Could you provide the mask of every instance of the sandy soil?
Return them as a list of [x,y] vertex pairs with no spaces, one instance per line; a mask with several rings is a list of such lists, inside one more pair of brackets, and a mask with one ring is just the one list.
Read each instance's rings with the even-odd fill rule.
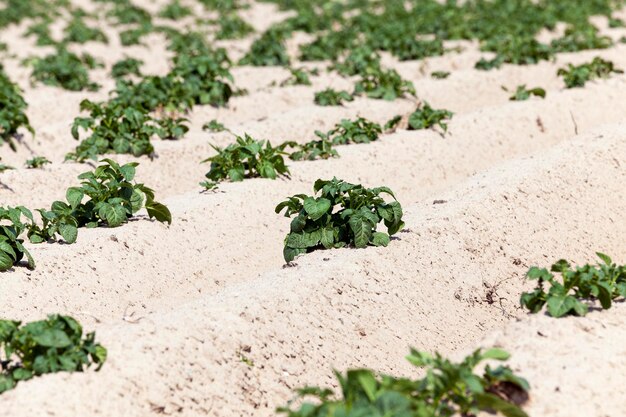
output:
[[[616,262],[626,263],[626,75],[590,83],[583,89],[565,90],[555,71],[567,63],[581,63],[599,55],[626,69],[626,44],[606,50],[559,55],[556,62],[484,72],[472,69],[480,53],[468,42],[463,52],[417,62],[387,62],[415,84],[420,99],[456,112],[446,135],[433,130],[387,133],[376,143],[339,148],[340,158],[326,161],[290,163],[291,179],[270,180],[258,179],[221,185],[218,192],[200,193],[199,183],[209,167],[198,162],[214,153],[210,144],[225,145],[233,141],[231,135],[203,133],[201,126],[215,117],[237,133],[245,132],[277,143],[284,140],[308,141],[343,118],[362,116],[380,122],[414,110],[415,102],[405,99],[388,102],[360,98],[341,107],[315,107],[312,94],[328,86],[351,88],[352,82],[324,72],[308,87],[272,87],[289,76],[283,68],[234,68],[237,86],[250,90],[249,95],[233,99],[227,108],[196,107],[190,115],[191,131],[183,140],[155,142],[158,159],[139,158],[138,179],[148,184],[171,210],[175,221],[169,227],[142,217],[118,229],[81,230],[75,245],[47,244],[31,247],[38,264],[34,272],[21,267],[0,275],[0,303],[3,317],[32,321],[57,312],[75,315],[109,350],[110,359],[99,373],[47,375],[22,384],[0,398],[0,415],[127,416],[169,415],[268,416],[291,397],[293,388],[309,384],[334,386],[333,369],[363,366],[394,374],[412,375],[414,371],[403,359],[409,346],[459,357],[477,347],[502,346],[512,353],[512,367],[532,383],[531,400],[526,408],[531,416],[619,416],[625,402],[626,326],[621,302],[609,311],[593,311],[585,318],[553,319],[544,315],[530,316],[518,307],[520,291],[530,288],[523,275],[531,265],[546,266],[563,257],[578,263],[594,262],[595,250],[611,254]],[[59,198],[89,166],[63,162],[64,155],[77,145],[68,131],[82,98],[104,99],[114,83],[106,76],[112,63],[129,54],[146,60],[145,72],[159,74],[169,67],[164,38],[155,35],[145,47],[121,48],[112,28],[102,25],[113,41],[109,46],[90,44],[82,48],[104,60],[108,68],[92,72],[94,80],[105,86],[99,93],[74,93],[29,83],[29,69],[19,66],[20,59],[49,51],[20,36],[27,24],[0,33],[14,57],[2,59],[8,73],[25,91],[29,116],[37,134],[14,154],[5,146],[0,149],[3,162],[20,168],[31,155],[45,155],[54,162],[41,170],[18,169],[0,174],[0,204],[42,207]],[[295,266],[285,268],[281,250],[290,222],[272,210],[285,196],[311,191],[314,179],[336,177],[370,186],[388,185],[405,208],[407,226],[387,248],[347,249],[317,252],[298,258]],[[546,88],[547,98],[512,103],[502,85],[512,90],[521,83]],[[241,14],[261,30],[283,16],[265,3]],[[242,54],[251,40],[224,42],[236,58]],[[428,75],[435,70],[453,71],[447,80],[434,80]],[[619,38],[625,31],[615,28],[610,35]],[[143,2],[152,10],[164,3]]]

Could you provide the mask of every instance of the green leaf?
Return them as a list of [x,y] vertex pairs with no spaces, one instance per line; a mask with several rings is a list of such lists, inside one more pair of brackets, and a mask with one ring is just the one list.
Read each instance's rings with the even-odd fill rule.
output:
[[56,329],[44,329],[39,333],[33,335],[33,340],[37,343],[45,347],[64,348],[69,346],[73,344],[64,331]]
[[609,256],[604,254],[600,252],[596,252],[596,254],[607,266],[611,266],[613,262],[612,263],[612,259]]
[[372,244],[375,246],[380,246],[387,247],[390,242],[390,238],[388,234],[380,232],[374,232],[372,238]]
[[122,206],[118,204],[111,204],[106,206],[104,213],[105,219],[109,227],[117,227],[121,225],[127,221],[127,214],[126,209]]
[[14,262],[13,258],[1,249],[0,250],[0,271],[5,271],[9,269],[13,266]]
[[481,357],[484,359],[490,359],[503,361],[508,359],[510,358],[510,354],[504,350],[503,349],[495,348],[491,348],[481,353]]
[[172,221],[172,217],[171,213],[168,208],[164,205],[157,202],[153,202],[146,206],[147,211],[150,218],[154,218],[160,222],[165,222],[171,225]]
[[321,244],[323,245],[325,249],[329,249],[333,247],[334,241],[334,230],[331,228],[324,228],[320,230],[321,234],[320,239]]
[[356,248],[365,248],[368,244],[372,235],[372,229],[370,224],[363,216],[359,215],[355,215],[349,218],[349,225],[354,235],[355,245]]
[[493,410],[501,413],[507,417],[529,417],[526,413],[516,405],[506,401],[490,393],[484,393],[482,394],[475,394],[475,399],[479,408],[483,410]]
[[331,207],[331,201],[325,198],[321,198],[315,199],[309,197],[304,200],[303,205],[304,209],[312,220],[315,221],[319,220]]
[[76,209],[80,204],[84,196],[84,192],[81,188],[73,187],[72,187],[67,189],[66,194],[66,198],[68,202],[72,209]]
[[78,231],[77,227],[71,224],[62,224],[60,225],[59,226],[59,232],[68,245],[76,242]]

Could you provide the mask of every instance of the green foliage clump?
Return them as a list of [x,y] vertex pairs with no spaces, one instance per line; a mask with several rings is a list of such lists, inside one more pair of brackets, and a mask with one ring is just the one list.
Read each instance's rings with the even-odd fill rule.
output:
[[112,101],[116,102],[123,107],[131,107],[148,111],[152,111],[162,107],[168,111],[185,111],[197,104],[208,104],[216,106],[224,106],[236,92],[232,89],[233,78],[229,70],[230,62],[224,49],[204,50],[198,55],[192,50],[188,53],[178,53],[174,59],[173,68],[166,76],[147,76],[137,83],[125,80],[118,82]]
[[228,13],[220,15],[218,22],[219,24],[219,29],[215,35],[216,39],[240,39],[245,37],[254,32],[254,28],[244,20],[236,13]]
[[25,162],[26,167],[30,169],[37,169],[41,168],[47,164],[48,164],[52,163],[46,157],[42,156],[35,156]]
[[[364,248],[369,245],[386,246],[390,243],[390,237],[404,227],[402,208],[391,190],[386,187],[368,189],[360,185],[356,185],[334,178],[329,181],[317,180],[314,185],[314,193],[320,193],[319,197],[298,194],[279,204],[275,210],[277,214],[286,208],[285,217],[295,216],[291,223],[290,233],[286,236],[283,254],[287,262],[292,261],[296,256],[322,248],[326,249],[353,246],[357,248]],[[377,226],[382,220],[387,228],[387,233],[377,231]],[[386,202],[380,194],[386,194],[392,197],[394,201]]]
[[148,155],[153,153],[154,149],[150,141],[151,137],[158,133],[158,127],[153,119],[145,112],[132,107],[125,107],[115,102],[110,102],[102,104],[92,102],[88,100],[83,100],[80,105],[81,111],[90,111],[90,117],[75,117],[71,130],[72,135],[77,141],[80,137],[79,128],[90,131],[90,135],[81,142],[72,153],[65,158],[81,162],[88,159],[96,160],[98,156],[106,153],[131,154],[135,156]]
[[23,36],[27,37],[34,36],[36,39],[36,46],[53,46],[58,43],[51,37],[50,29],[51,19],[44,19],[37,22],[33,22],[27,29]]
[[34,131],[25,112],[27,105],[18,86],[10,80],[0,64],[0,145],[6,141],[13,150],[17,149],[14,139],[18,134],[18,129],[23,128],[34,134]]
[[526,85],[521,85],[517,87],[516,91],[510,98],[511,101],[523,101],[527,100],[532,96],[534,96],[542,98],[546,98],[546,93],[545,89],[538,87],[530,89],[526,89]]
[[508,63],[518,65],[527,65],[536,64],[543,60],[548,60],[552,58],[554,54],[553,49],[548,45],[541,43],[534,38],[518,37],[512,35],[491,39],[483,44],[482,49],[486,51],[491,51],[496,53],[496,57],[490,60],[482,58],[475,66],[477,69],[488,70],[501,67],[503,63]]
[[418,40],[407,37],[400,37],[387,44],[379,45],[380,49],[389,51],[401,61],[417,60],[433,56],[440,56],[444,54],[443,44],[441,39],[425,40]]
[[55,240],[58,233],[68,243],[75,243],[77,236],[80,227],[94,228],[105,224],[109,227],[118,227],[125,223],[142,208],[146,209],[149,217],[161,222],[171,224],[172,218],[169,209],[164,205],[155,201],[154,191],[143,184],[133,183],[138,163],[129,163],[122,166],[110,159],[102,159],[102,164],[93,171],[86,172],[77,177],[82,181],[80,187],[72,187],[66,190],[66,201],[55,201],[52,205],[50,210],[39,209],[43,223],[42,227],[33,222],[28,231],[28,237],[32,243],[41,243],[46,241]]
[[162,10],[159,13],[159,17],[160,17],[172,20],[179,20],[183,18],[192,14],[192,10],[188,7],[182,5],[179,0],[172,0],[171,2],[164,6]]
[[380,55],[373,49],[367,46],[360,46],[351,50],[349,54],[344,59],[337,62],[330,66],[330,69],[335,71],[344,76],[351,76],[359,74],[364,74],[370,71],[380,68]]
[[431,73],[431,76],[436,79],[445,79],[449,77],[450,76],[450,72],[444,71],[435,71]]
[[436,125],[440,127],[445,132],[447,132],[448,125],[445,121],[453,117],[453,113],[444,109],[434,109],[425,101],[422,106],[410,114],[408,121],[408,130],[415,130],[428,129]]
[[551,44],[552,47],[555,52],[574,52],[591,49],[606,49],[613,45],[613,42],[611,38],[606,36],[600,36],[598,33],[598,29],[592,25],[578,25],[567,28],[563,37],[554,40]]
[[65,43],[78,43],[83,44],[90,41],[108,43],[108,39],[104,33],[100,29],[89,27],[84,21],[80,15],[75,15],[70,21],[65,30],[65,37],[63,41]]
[[186,123],[190,122],[187,118],[182,118],[164,117],[166,118],[157,119],[157,124],[159,128],[156,133],[163,139],[180,139],[189,131],[189,127]]
[[214,182],[219,182],[228,179],[232,181],[241,181],[247,178],[261,177],[275,179],[280,175],[289,176],[289,170],[285,164],[284,158],[286,154],[284,150],[285,144],[274,148],[269,141],[256,140],[247,134],[242,137],[237,137],[236,142],[224,148],[212,147],[217,151],[217,155],[208,158],[201,162],[211,162],[210,171],[206,174],[206,178]]
[[511,356],[501,349],[477,350],[459,363],[454,363],[438,354],[432,355],[412,349],[407,359],[411,364],[424,370],[426,375],[420,379],[399,378],[387,375],[378,376],[375,372],[365,369],[348,370],[345,375],[335,372],[341,391],[341,396],[336,395],[332,390],[315,387],[308,387],[297,390],[298,399],[313,398],[313,402],[305,401],[295,410],[290,404],[277,411],[291,417],[334,417],[353,416],[442,417],[478,415],[481,411],[498,412],[507,417],[527,417],[527,415],[512,399],[507,397],[507,393],[519,394],[520,398],[527,400],[529,385],[526,380],[518,376],[507,366],[501,365],[494,369],[487,365],[481,376],[473,371],[484,360],[505,361]]
[[254,41],[249,51],[239,62],[240,65],[264,66],[285,66],[289,65],[290,61],[285,45],[285,34],[283,30],[279,28],[271,28],[260,36],[261,37]]
[[100,87],[97,83],[91,82],[88,71],[101,65],[91,56],[87,54],[80,56],[70,52],[63,48],[59,48],[56,53],[47,56],[43,58],[36,58],[31,60],[33,67],[31,78],[46,85],[58,87],[71,91],[80,91],[84,90],[93,91],[97,91]]
[[335,106],[342,105],[344,101],[353,101],[354,99],[350,93],[346,91],[338,91],[331,88],[328,88],[324,90],[315,93],[314,100],[315,104],[322,106]]
[[6,271],[20,262],[23,258],[27,258],[28,267],[32,269],[35,267],[35,262],[27,249],[23,246],[24,240],[20,238],[22,234],[28,227],[27,223],[22,222],[22,216],[32,221],[32,213],[27,209],[23,207],[4,207],[0,206],[0,272]]
[[[602,308],[609,309],[612,305],[612,301],[619,297],[626,298],[626,265],[618,266],[605,254],[596,253],[603,263],[596,265],[586,265],[573,269],[567,261],[560,260],[551,266],[550,273],[546,268],[531,267],[527,274],[528,279],[539,281],[534,291],[524,293],[521,297],[521,305],[526,308],[532,313],[538,313],[546,304],[548,313],[553,317],[561,317],[567,315],[585,316],[588,311],[588,305],[581,300],[599,300]],[[557,280],[553,273],[561,274],[561,281]],[[546,292],[545,285],[550,287]]]
[[308,70],[304,68],[290,68],[291,77],[280,83],[281,86],[302,85],[312,85],[309,75],[318,75],[318,70]]
[[219,122],[215,119],[212,120],[204,124],[202,127],[203,130],[215,133],[224,131],[228,131],[228,129],[223,124]]
[[328,140],[334,145],[344,145],[354,143],[369,143],[378,139],[380,134],[382,134],[382,129],[380,125],[361,117],[360,117],[355,120],[343,119],[331,130],[325,134],[316,130],[316,133],[320,138]]
[[143,65],[143,61],[135,58],[126,58],[115,63],[112,67],[111,72],[111,76],[114,78],[122,78],[131,75],[141,76],[140,66]]
[[299,144],[295,142],[286,142],[285,145],[294,149],[289,155],[289,159],[296,161],[306,160],[310,161],[320,159],[327,159],[337,157],[338,153],[334,148],[333,142],[323,136],[318,140],[314,140],[303,144]]
[[100,370],[107,358],[107,350],[101,345],[95,342],[95,333],[88,333],[83,339],[83,329],[79,322],[72,317],[59,315],[51,315],[45,320],[37,321],[24,324],[18,321],[8,320],[0,320],[0,362],[2,366],[0,376],[0,394],[14,388],[21,381],[25,381],[37,376],[57,372],[82,372],[93,364],[97,366],[96,371]]
[[[1,162],[0,163],[0,173],[4,172],[4,171],[16,169],[14,167],[7,165]],[[0,158],[0,162],[2,159],[3,158]]]
[[406,95],[415,96],[416,92],[412,82],[402,79],[398,72],[392,69],[388,70],[384,70],[380,67],[373,70],[368,70],[356,84],[354,90],[355,94],[364,94],[370,98],[387,100],[392,101],[399,97],[403,97]]
[[622,74],[623,70],[616,68],[613,62],[605,60],[599,57],[595,57],[591,62],[575,66],[569,63],[567,68],[560,68],[556,74],[563,77],[567,88],[582,87],[589,81],[601,78],[608,78],[613,73]]

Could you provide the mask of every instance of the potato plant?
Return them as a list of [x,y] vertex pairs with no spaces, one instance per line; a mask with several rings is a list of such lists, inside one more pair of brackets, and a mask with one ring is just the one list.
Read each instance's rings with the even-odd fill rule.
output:
[[18,135],[20,129],[25,129],[34,135],[34,131],[25,112],[27,105],[18,86],[10,80],[0,64],[0,145],[6,142],[14,151],[16,147],[15,139]]
[[[607,309],[611,307],[614,299],[626,297],[626,265],[618,266],[606,255],[598,252],[597,255],[603,263],[596,265],[586,265],[574,269],[566,260],[560,260],[551,266],[550,272],[546,268],[531,267],[526,276],[531,280],[537,280],[537,286],[534,291],[524,293],[521,297],[521,305],[533,313],[541,311],[543,307],[547,305],[547,312],[553,317],[562,317],[568,315],[584,316],[588,311],[588,305],[582,301],[587,300],[599,300],[602,308]],[[554,273],[561,274],[561,280],[556,279]],[[546,292],[545,285],[549,286]]]
[[510,98],[511,101],[523,101],[527,100],[532,96],[534,96],[542,98],[546,98],[546,93],[545,89],[538,87],[530,89],[527,89],[526,85],[521,85],[517,87],[517,88],[514,94]]
[[26,258],[28,267],[32,269],[35,267],[35,262],[27,249],[23,246],[24,240],[19,237],[28,229],[28,223],[22,221],[23,216],[28,220],[32,221],[33,217],[31,212],[24,207],[4,207],[0,206],[0,272],[6,271]]
[[1,162],[2,158],[0,158],[0,173],[4,172],[4,171],[16,169],[12,166],[8,165]]
[[334,145],[343,145],[355,143],[369,143],[378,139],[383,130],[380,125],[361,117],[360,117],[355,120],[343,119],[331,130],[325,134],[319,131],[315,132],[317,136],[324,140],[330,141]]
[[30,169],[37,169],[41,168],[47,164],[49,164],[52,162],[43,156],[35,156],[25,162],[26,167]]
[[281,82],[280,86],[305,85],[312,85],[309,75],[318,75],[318,70],[308,70],[304,68],[290,68],[291,76],[287,79]]
[[447,132],[448,125],[445,121],[453,117],[453,113],[444,109],[433,109],[426,101],[419,108],[409,115],[408,124],[408,130],[415,130],[428,129],[434,126],[438,126],[445,132]]
[[213,147],[218,153],[201,162],[211,162],[210,170],[206,175],[207,179],[213,182],[219,182],[228,179],[235,182],[250,178],[258,177],[276,179],[279,175],[288,176],[289,172],[283,157],[288,154],[284,151],[285,144],[274,148],[269,141],[257,140],[246,134],[242,137],[236,136],[236,142],[224,148]]
[[496,412],[507,417],[528,417],[516,402],[517,398],[509,398],[510,393],[519,394],[519,399],[528,399],[529,384],[525,379],[515,374],[511,368],[501,365],[495,368],[487,364],[481,374],[475,372],[475,368],[486,360],[505,361],[511,356],[501,349],[494,348],[487,350],[476,350],[459,363],[455,363],[437,353],[433,355],[412,349],[406,360],[426,374],[421,378],[399,378],[388,375],[377,375],[374,371],[366,369],[352,369],[343,374],[335,372],[341,392],[337,395],[331,388],[307,387],[297,390],[298,407],[294,408],[291,401],[286,407],[279,408],[279,412],[290,417],[392,416],[421,417],[430,417],[475,416],[482,412]]
[[97,91],[100,87],[98,84],[90,80],[88,70],[101,66],[93,57],[87,54],[79,56],[61,47],[55,53],[42,58],[35,58],[28,61],[33,67],[31,79],[42,83],[46,85],[58,87],[71,91]]
[[59,372],[82,372],[94,364],[98,372],[107,359],[107,350],[100,344],[95,342],[95,333],[88,333],[83,338],[83,329],[79,322],[72,317],[60,315],[50,315],[47,319],[23,324],[19,321],[7,320],[0,320],[0,362],[2,366],[0,373],[0,394],[12,389],[19,383],[45,374]]
[[368,46],[360,46],[350,51],[350,53],[343,59],[338,61],[331,65],[329,69],[334,70],[344,76],[352,76],[360,74],[364,74],[375,69],[380,68],[380,55],[375,50]]
[[289,65],[290,61],[285,45],[285,35],[283,30],[279,28],[271,28],[260,36],[252,45],[249,52],[239,61],[239,65],[266,66],[285,66]]
[[621,74],[625,71],[616,68],[613,62],[605,60],[599,57],[595,57],[591,62],[575,66],[569,63],[567,68],[560,68],[556,74],[563,77],[567,88],[582,87],[589,81],[601,78],[608,78],[612,73]]
[[87,42],[97,42],[108,43],[108,37],[99,29],[88,26],[84,21],[81,14],[76,14],[68,24],[65,30],[65,36],[62,43],[76,43],[83,44]]
[[162,8],[158,15],[162,18],[173,20],[179,20],[187,16],[192,15],[192,10],[188,7],[185,6],[180,3],[180,0],[172,0]]
[[244,20],[235,12],[221,14],[217,22],[219,25],[219,29],[215,35],[216,39],[240,39],[254,33],[254,28]]
[[214,119],[204,124],[203,123],[202,130],[204,131],[208,131],[213,133],[217,133],[225,131],[229,131],[229,129],[223,124],[219,122],[215,119]]
[[141,76],[141,72],[140,69],[143,64],[143,61],[135,58],[126,58],[115,63],[112,67],[111,72],[111,76],[114,78],[121,78],[125,77],[129,75]]
[[381,67],[376,69],[367,71],[355,85],[354,92],[356,95],[363,94],[370,98],[392,101],[399,97],[412,96],[416,96],[416,92],[412,82],[402,79],[398,72],[392,69],[384,71]]
[[58,233],[68,243],[74,243],[77,237],[78,229],[82,227],[93,228],[104,225],[108,227],[118,227],[125,223],[144,207],[147,211],[148,216],[160,222],[171,224],[172,218],[169,209],[164,205],[155,201],[154,191],[143,184],[133,183],[138,163],[129,163],[122,166],[110,159],[102,159],[103,164],[98,166],[94,171],[85,172],[77,177],[82,181],[80,186],[67,189],[66,194],[66,201],[55,201],[52,205],[50,210],[38,209],[44,225],[40,226],[33,222],[28,229],[28,237],[32,243],[40,243],[51,240],[55,240]]
[[289,159],[296,161],[306,160],[310,161],[320,159],[327,159],[339,156],[337,152],[334,148],[333,142],[327,138],[322,137],[318,140],[314,140],[303,144],[299,144],[295,142],[286,142],[284,145],[293,149],[289,154]]
[[66,158],[81,162],[87,159],[97,160],[99,155],[110,153],[124,154],[129,153],[135,156],[148,155],[152,153],[154,149],[150,141],[151,137],[159,132],[159,127],[154,119],[145,112],[132,107],[124,107],[114,101],[106,103],[95,103],[84,99],[79,106],[82,111],[89,111],[90,117],[76,117],[72,125],[71,133],[75,140],[80,139],[79,128],[90,132],[89,136],[81,141],[73,153],[68,154]]
[[335,106],[342,105],[344,101],[353,101],[354,99],[350,93],[346,91],[338,91],[331,88],[328,88],[324,90],[315,93],[314,100],[315,104],[322,106]]
[[[314,185],[314,196],[299,194],[282,201],[274,211],[279,214],[284,208],[286,217],[294,217],[291,223],[290,231],[286,238],[283,254],[285,260],[289,262],[299,255],[319,249],[339,248],[349,246],[363,248],[369,245],[386,246],[390,243],[390,237],[404,227],[402,208],[391,190],[385,186],[370,189],[334,178],[328,181],[318,179]],[[377,231],[377,224],[383,222],[387,229],[386,233]],[[382,197],[383,193],[391,197],[394,201],[388,202]]]

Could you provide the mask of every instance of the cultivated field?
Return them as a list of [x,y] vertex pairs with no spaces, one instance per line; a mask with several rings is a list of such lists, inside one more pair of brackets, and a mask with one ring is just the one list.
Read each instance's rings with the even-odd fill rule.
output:
[[[6,126],[6,92],[0,101],[0,189],[0,262],[10,262],[0,276],[0,318],[28,323],[56,313],[73,317],[109,352],[101,369],[84,367],[84,372],[33,372],[44,375],[6,387],[13,367],[27,368],[4,351],[9,337],[0,324],[0,416],[274,416],[305,385],[341,390],[333,372],[365,367],[382,374],[419,379],[425,374],[405,359],[411,348],[460,361],[476,349],[501,348],[511,354],[505,365],[530,384],[529,396],[511,416],[620,416],[626,405],[626,284],[626,268],[614,267],[613,281],[571,294],[583,302],[566,308],[563,299],[532,315],[519,298],[538,284],[526,278],[530,267],[548,268],[562,258],[577,266],[603,264],[595,252],[607,253],[618,266],[626,263],[626,80],[626,28],[617,23],[626,16],[612,1],[593,2],[615,8],[610,19],[590,6],[583,17],[600,31],[560,49],[557,41],[580,23],[560,22],[533,35],[552,51],[534,62],[515,62],[520,45],[505,50],[485,48],[491,38],[438,33],[442,50],[399,59],[407,47],[373,48],[379,62],[354,61],[365,67],[347,76],[328,66],[346,61],[355,44],[340,46],[335,60],[323,56],[337,45],[321,43],[320,59],[302,59],[303,48],[323,33],[339,31],[359,15],[405,2],[330,2],[324,7],[297,2],[123,0],[54,2],[0,0],[1,65],[9,81],[18,85],[34,135],[22,124],[12,133]],[[284,250],[293,220],[275,212],[276,205],[296,194],[314,195],[314,182],[335,178],[370,188],[388,186],[403,209],[388,234],[372,235],[350,222],[344,247],[325,250],[323,236],[308,246]],[[138,162],[135,181],[153,189],[156,202],[141,188],[140,210],[112,200],[88,213],[87,194],[75,205],[67,188],[80,186],[79,173],[93,171],[105,157],[122,164]],[[138,126],[121,128],[113,136],[136,140],[139,130],[151,126],[145,141],[122,152],[120,143],[106,144],[104,152],[76,149],[102,119],[78,128],[79,141],[72,137],[74,118],[91,116],[79,106],[84,99],[122,110],[110,120],[132,119],[124,110],[137,108]],[[200,163],[247,134],[256,140],[269,140],[290,172],[264,166],[236,174],[214,162]],[[89,85],[73,91],[32,77],[41,57],[88,53],[100,64],[88,70]],[[20,238],[36,264],[33,269],[5,254],[18,250],[7,229],[15,219],[2,215],[2,207],[24,206],[34,213]],[[354,90],[363,76],[379,74],[392,69],[404,84],[388,98]],[[161,86],[152,106],[135,103],[147,90],[133,89],[150,77],[190,87],[191,92]],[[339,122],[361,118],[377,132],[337,138],[329,133]],[[216,39],[225,18],[236,14],[252,27],[238,39]],[[36,209],[67,199],[73,220],[62,220],[58,211],[47,231]],[[344,4],[340,18],[307,32],[306,8],[333,16],[332,4]],[[84,43],[64,38],[72,18],[102,32]],[[603,70],[586,67],[573,76],[589,80],[569,89],[561,69],[590,63],[599,56]],[[112,77],[112,66],[126,57],[141,60],[139,73]],[[347,91],[349,99],[338,105],[322,105],[316,94],[328,88]],[[337,153],[290,158],[303,144],[328,145]],[[284,63],[280,51],[254,49],[254,40],[273,31],[280,34],[269,45],[284,46]],[[448,416],[389,410],[364,412],[358,416]],[[526,99],[510,100],[521,85],[544,90]],[[312,200],[319,206],[302,208],[310,232],[322,200]],[[36,169],[24,165],[36,155],[51,161]],[[426,106],[451,113],[419,119]],[[211,55],[208,69],[184,60]],[[177,123],[181,131],[165,133],[162,119]],[[292,416],[344,416],[321,410]],[[136,43],[119,34],[137,29]],[[490,68],[477,68],[477,62],[495,58]],[[306,23],[277,30],[297,17]],[[357,24],[356,44],[368,34]],[[31,29],[44,21],[49,34]],[[378,232],[387,232],[381,210]],[[512,7],[510,19],[527,14]],[[385,211],[394,199],[383,193]],[[197,48],[193,32],[207,43]],[[218,95],[205,100],[203,87]],[[582,1],[566,0],[567,7],[578,7]],[[417,48],[431,48],[429,36]],[[218,57],[223,47],[231,63]],[[216,79],[233,92],[223,93]],[[474,392],[469,382],[460,392]],[[122,101],[121,83],[129,92]],[[393,26],[382,15],[380,25]],[[401,115],[397,125],[387,123]]]

